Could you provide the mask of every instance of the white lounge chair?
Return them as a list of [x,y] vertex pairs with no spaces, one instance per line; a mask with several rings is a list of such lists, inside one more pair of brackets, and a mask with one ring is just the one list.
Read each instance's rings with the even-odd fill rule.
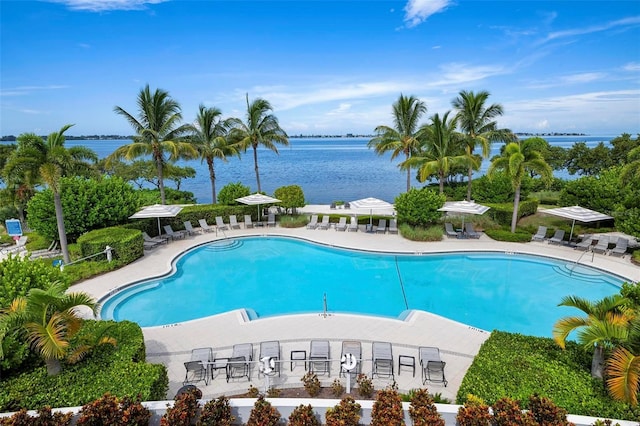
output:
[[398,234],[397,220],[395,219],[390,219],[388,230],[389,234]]
[[318,224],[317,228],[319,229],[328,230],[330,226],[330,221],[329,223],[330,217],[329,215],[324,215],[322,219],[321,223]]
[[307,225],[307,229],[316,229],[318,226],[318,215],[312,215],[310,222]]
[[231,230],[232,229],[241,229],[241,227],[237,221],[236,215],[230,215],[229,217]]
[[628,242],[627,238],[619,237],[614,248],[610,250],[610,255],[618,257],[623,257],[626,253],[628,246]]
[[444,368],[446,363],[441,360],[439,350],[437,347],[419,347],[419,360],[422,372],[422,378],[423,386],[427,381],[443,383],[446,388],[448,382],[445,377]]
[[181,239],[185,238],[185,237],[187,233],[184,231],[174,231],[171,226],[172,225],[164,225],[164,228],[165,232],[172,240]]
[[346,231],[347,228],[346,217],[340,217],[339,222],[336,224],[335,229],[337,231]]
[[561,244],[564,238],[565,232],[565,231],[561,229],[557,229],[554,234],[548,241],[549,244],[553,243],[556,244]]
[[44,258],[48,258],[57,256],[61,254],[61,250],[58,247],[58,241],[54,239],[47,249],[43,249],[37,250],[30,252],[30,259]]
[[202,230],[205,232],[215,232],[215,228],[207,223],[206,220],[207,219],[199,219],[198,221]]
[[547,227],[545,226],[539,226],[537,232],[532,236],[531,240],[534,241],[544,241],[546,237]]
[[216,219],[216,225],[218,230],[229,230],[229,226],[228,225],[224,223],[223,218],[220,216],[216,216],[215,221]]
[[357,232],[358,230],[358,224],[357,217],[353,216],[352,216],[348,227],[348,231],[351,232]]
[[194,228],[191,223],[190,221],[185,221],[183,222],[186,232],[190,235],[194,235],[197,233],[201,233],[203,229],[199,228]]
[[155,248],[157,246],[163,244],[167,244],[169,240],[169,237],[163,236],[154,237],[150,237],[147,232],[142,232],[142,234],[144,242],[144,248],[147,249]]
[[600,236],[599,235],[597,244],[592,248],[592,251],[596,253],[604,254],[608,251],[609,240],[608,236]]
[[251,218],[251,215],[244,215],[244,223],[245,229],[250,228],[254,228],[254,225]]
[[381,376],[393,378],[394,376],[392,346],[390,342],[372,342],[372,377],[376,376],[381,377]]

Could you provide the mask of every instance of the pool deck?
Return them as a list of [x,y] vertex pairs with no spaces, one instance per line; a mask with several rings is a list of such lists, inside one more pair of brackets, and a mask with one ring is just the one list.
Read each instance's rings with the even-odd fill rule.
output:
[[[165,326],[143,328],[148,362],[164,364],[168,368],[169,388],[167,396],[170,400],[182,385],[185,374],[184,362],[189,360],[192,348],[212,347],[216,358],[230,357],[233,344],[252,343],[254,347],[254,361],[258,358],[260,341],[280,340],[282,359],[289,360],[291,351],[306,350],[308,357],[310,340],[329,340],[331,345],[331,376],[319,376],[323,386],[329,386],[338,375],[342,340],[357,340],[362,342],[363,356],[362,372],[371,375],[371,347],[373,341],[391,342],[393,346],[395,380],[400,391],[423,387],[418,357],[418,346],[435,346],[440,349],[442,360],[446,362],[447,388],[440,383],[426,383],[426,387],[433,393],[439,392],[444,397],[454,400],[462,380],[481,344],[489,337],[489,333],[427,312],[414,311],[404,320],[331,313],[329,302],[329,315],[325,316],[320,309],[317,314],[281,316],[248,321],[240,310],[201,319]],[[640,282],[640,267],[633,265],[628,255],[622,258],[576,251],[569,247],[549,244],[545,242],[517,243],[497,242],[483,234],[480,239],[445,239],[439,242],[415,242],[407,240],[398,235],[357,232],[338,232],[333,229],[319,230],[258,227],[254,229],[225,231],[225,234],[205,233],[179,240],[146,252],[144,257],[120,269],[74,285],[71,290],[85,291],[100,299],[119,286],[168,273],[175,257],[191,247],[221,238],[251,235],[291,236],[340,247],[389,252],[422,253],[470,251],[488,251],[542,255],[566,260],[606,270],[634,282]],[[264,390],[264,377],[258,377],[258,366],[254,363],[251,370],[251,381],[236,378],[227,384],[223,369],[206,385],[202,382],[195,383],[203,392],[204,398],[245,393],[250,385]],[[299,387],[305,371],[303,362],[298,361],[292,370],[289,361],[282,363],[281,376],[269,378],[274,387]],[[406,367],[398,374],[398,355],[408,355],[416,358],[415,378]],[[392,379],[376,378],[372,382],[377,390],[393,383]]]

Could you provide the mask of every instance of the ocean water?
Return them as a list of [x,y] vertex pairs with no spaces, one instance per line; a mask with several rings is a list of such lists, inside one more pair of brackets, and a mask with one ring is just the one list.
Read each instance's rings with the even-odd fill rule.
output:
[[[366,146],[370,138],[291,138],[289,146],[278,146],[279,154],[263,149],[258,149],[258,163],[262,188],[267,194],[272,194],[276,188],[287,185],[298,185],[302,187],[307,204],[327,204],[335,200],[351,201],[372,196],[392,203],[395,197],[406,190],[406,172],[400,171],[397,164],[405,158],[391,159],[390,153],[380,156]],[[240,159],[232,158],[226,163],[219,160],[215,163],[217,192],[229,182],[239,182],[250,187],[253,193],[257,190],[252,151],[248,150]],[[199,203],[210,203],[212,199],[207,166],[199,160],[179,161],[179,165],[193,167],[196,171],[196,178],[182,180],[181,189],[193,192]],[[127,140],[67,140],[66,147],[83,145],[92,149],[102,158],[107,156],[120,146],[131,143]],[[617,135],[604,136],[578,136],[546,137],[550,144],[570,148],[575,142],[584,141],[590,148],[602,141],[606,144]],[[489,165],[489,161],[485,160],[476,176],[484,175]],[[567,179],[577,178],[562,170],[554,175]],[[500,144],[493,144],[491,156],[499,153]],[[412,178],[412,186],[419,187],[424,186]],[[174,185],[167,181],[168,186]]]

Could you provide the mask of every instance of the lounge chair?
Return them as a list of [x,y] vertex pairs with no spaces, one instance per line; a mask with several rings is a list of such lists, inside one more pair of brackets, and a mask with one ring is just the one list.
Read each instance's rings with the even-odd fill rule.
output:
[[216,216],[215,221],[216,219],[216,224],[217,230],[229,230],[229,226],[228,225],[224,223],[223,218],[220,216]]
[[397,220],[395,219],[390,219],[388,230],[389,234],[398,234]]
[[447,235],[447,237],[451,237],[460,238],[461,236],[462,235],[458,232],[454,230],[452,223],[446,222],[445,223],[445,231]]
[[142,231],[142,235],[145,243],[155,243],[156,245],[169,243],[168,242],[170,238],[170,237],[165,236],[161,235],[156,237],[150,237],[147,232]]
[[361,373],[362,369],[362,349],[360,341],[342,341],[341,361],[346,354],[350,354],[354,356],[357,361],[356,367],[348,371],[341,365],[340,371],[340,375],[345,377],[348,372],[352,377],[356,376]]
[[48,258],[57,256],[61,254],[61,250],[58,247],[58,241],[54,239],[47,249],[36,250],[30,253],[30,259],[44,258]]
[[532,236],[531,240],[534,241],[544,241],[546,237],[547,227],[545,226],[539,226],[537,232]]
[[378,225],[376,229],[376,233],[386,234],[386,219],[379,219]]
[[276,225],[275,213],[270,213],[268,214],[267,227],[271,226],[275,227]]
[[477,239],[480,238],[481,234],[480,232],[475,231],[473,224],[474,223],[468,222],[466,223],[465,224],[465,232],[467,237],[469,238],[473,238]]
[[254,228],[254,225],[251,218],[251,215],[244,215],[244,223],[245,229],[250,228]]
[[337,231],[346,231],[347,227],[346,221],[346,217],[340,217],[339,222],[336,224],[335,229]]
[[350,209],[350,204],[349,202],[345,202],[344,205],[344,209]]
[[623,257],[626,253],[628,246],[628,242],[627,238],[619,237],[614,248],[610,250],[609,254],[613,256],[619,257]]
[[207,219],[199,219],[199,223],[201,228],[204,232],[215,232],[215,228],[207,223],[206,220]]
[[352,216],[348,227],[348,231],[351,232],[357,232],[358,230],[358,226],[357,217],[353,216]]
[[330,226],[330,221],[329,223],[330,217],[329,215],[324,215],[322,219],[321,223],[318,224],[317,228],[319,229],[328,230]]
[[564,238],[565,232],[564,230],[560,229],[556,229],[556,230],[553,236],[548,241],[549,244],[553,243],[556,244],[562,244]]
[[592,249],[592,251],[596,253],[605,254],[608,249],[609,241],[608,237],[606,236],[600,236],[597,243]]
[[310,372],[322,375],[326,373],[330,376],[330,368],[329,364],[330,354],[330,346],[329,341],[324,341],[312,340],[310,343],[309,368]]
[[250,382],[250,363],[253,359],[253,347],[251,343],[246,343],[244,344],[237,344],[233,346],[232,355],[229,359],[226,366],[226,379],[228,383],[230,379],[246,377]]
[[187,232],[183,231],[174,231],[171,226],[172,225],[164,225],[164,228],[165,232],[172,240],[181,239],[185,238]]
[[446,363],[441,360],[439,350],[437,347],[419,347],[419,356],[422,373],[422,378],[423,386],[428,381],[433,382],[444,383],[445,388],[448,382],[445,377],[444,368]]
[[578,242],[574,248],[574,249],[583,251],[587,251],[591,248],[593,240],[593,237],[590,235],[586,235],[579,243]]
[[333,201],[330,205],[330,209],[336,209],[337,207],[336,203],[334,202]]
[[184,221],[183,224],[185,228],[185,230],[188,234],[189,235],[194,235],[202,232],[202,229],[200,228],[194,228],[192,225],[190,221]]
[[260,348],[259,361],[266,357],[274,359],[275,370],[280,377],[281,370],[281,366],[280,359],[281,361],[280,349],[280,345],[279,341],[268,341],[260,343]]
[[372,362],[373,366],[372,371],[372,377],[376,376],[380,377],[382,376],[392,378],[394,377],[393,363],[392,346],[390,342],[372,342]]
[[213,359],[213,350],[210,348],[198,348],[192,350],[190,361],[184,363],[186,370],[185,378],[182,385],[199,381],[204,380],[206,386],[208,384],[209,374],[209,364]]
[[20,236],[15,245],[0,250],[0,252],[5,254],[10,253],[15,253],[20,252],[26,250],[26,243],[28,239],[28,236]]
[[312,215],[310,222],[307,225],[307,229],[316,229],[318,225],[318,215]]
[[237,221],[236,215],[231,215],[229,216],[230,224],[230,228],[233,229],[241,229],[241,227]]

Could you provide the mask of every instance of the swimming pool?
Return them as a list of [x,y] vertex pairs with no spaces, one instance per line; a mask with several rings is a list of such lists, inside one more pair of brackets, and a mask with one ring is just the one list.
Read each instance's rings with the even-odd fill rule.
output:
[[475,252],[418,255],[373,253],[335,248],[286,237],[248,237],[216,241],[195,248],[181,255],[176,261],[173,274],[128,286],[105,300],[101,312],[102,318],[135,321],[144,327],[178,323],[243,308],[260,317],[299,313],[322,313],[325,294],[329,312],[355,313],[397,318],[408,310],[417,309],[427,311],[485,330],[497,329],[539,336],[550,336],[552,326],[558,318],[576,313],[575,309],[556,306],[564,295],[577,295],[590,299],[597,299],[616,293],[623,280],[591,268],[537,256]]

